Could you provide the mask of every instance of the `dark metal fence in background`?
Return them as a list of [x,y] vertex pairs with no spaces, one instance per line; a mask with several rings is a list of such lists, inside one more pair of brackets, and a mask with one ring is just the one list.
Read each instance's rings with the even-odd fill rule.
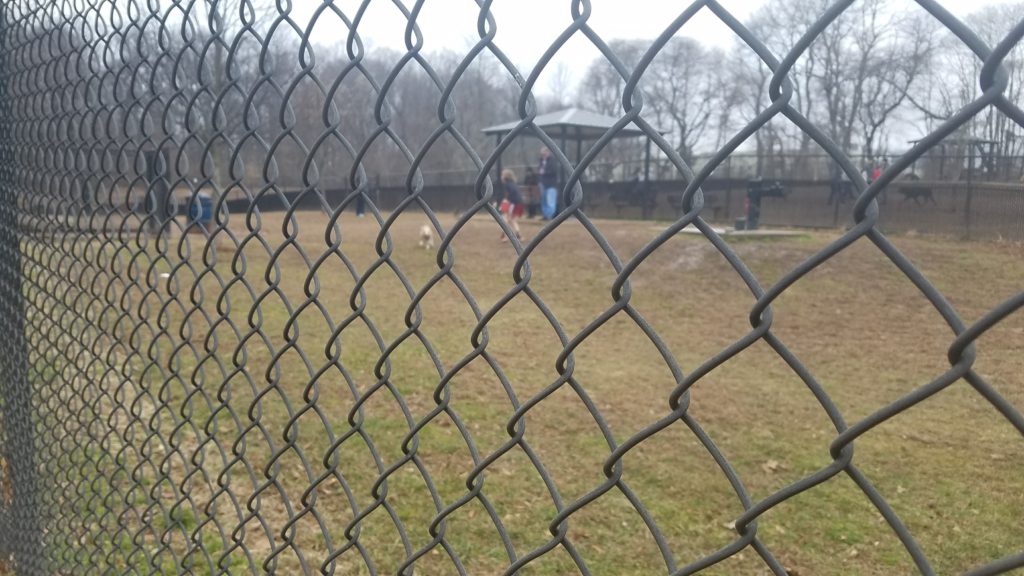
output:
[[[329,97],[323,107],[321,139],[303,142],[292,132],[292,88],[304,81],[331,95],[340,78],[315,78],[307,30],[291,19],[288,3],[278,3],[265,31],[287,30],[298,38],[293,62],[272,72],[265,57],[272,39],[254,28],[254,6],[242,0],[235,11],[212,16],[196,3],[102,0],[75,2],[24,1],[4,3],[0,27],[0,395],[3,407],[0,525],[3,568],[22,574],[260,573],[266,571],[321,573],[375,572],[365,534],[371,513],[393,524],[406,575],[433,551],[447,555],[452,574],[463,570],[445,529],[451,512],[473,501],[490,510],[482,477],[513,446],[531,454],[521,426],[522,416],[555,390],[573,388],[573,351],[584,338],[615,316],[632,319],[660,349],[677,382],[663,413],[608,451],[604,484],[576,502],[558,501],[547,544],[532,550],[515,550],[497,518],[495,539],[511,574],[559,549],[569,555],[580,572],[588,572],[568,531],[575,513],[609,490],[630,494],[621,472],[625,453],[679,420],[691,428],[733,486],[744,510],[729,546],[684,566],[677,564],[658,527],[638,500],[630,500],[664,555],[666,573],[692,574],[746,551],[777,575],[786,571],[757,533],[757,519],[772,508],[838,475],[846,475],[880,513],[922,574],[933,574],[929,559],[882,495],[853,462],[853,444],[860,435],[963,378],[1022,435],[1024,416],[973,369],[975,339],[1024,305],[1021,291],[969,325],[887,238],[881,226],[896,202],[879,200],[899,173],[989,105],[1024,125],[1024,112],[1002,95],[1008,81],[999,64],[1024,34],[1023,22],[996,46],[988,46],[934,1],[918,1],[985,63],[979,79],[983,93],[903,155],[869,186],[859,167],[793,106],[788,70],[808,46],[851,2],[836,2],[789,53],[775,55],[715,1],[693,2],[647,50],[651,57],[700,8],[714,12],[775,74],[766,96],[773,102],[695,172],[643,118],[642,76],[650,58],[629,70],[588,25],[589,1],[564,3],[574,18],[548,55],[574,36],[587,36],[619,73],[626,89],[621,119],[576,166],[535,126],[532,90],[540,70],[517,70],[493,41],[496,25],[487,1],[480,4],[479,39],[465,60],[491,52],[521,87],[516,135],[533,134],[549,146],[570,177],[562,190],[565,209],[524,246],[511,239],[519,256],[508,268],[516,284],[491,308],[482,311],[454,270],[454,241],[472,218],[487,217],[512,234],[491,203],[494,154],[480,155],[453,126],[458,110],[447,89],[460,78],[440,79],[420,52],[421,38],[411,26],[405,58],[384,74],[366,69],[354,15],[327,1],[319,13],[334,17],[351,61],[343,74],[371,84],[383,103],[390,83],[404,65],[422,68],[436,82],[437,131],[418,149],[394,132],[386,105],[369,111],[376,128],[368,142],[350,142]],[[861,420],[846,425],[823,389],[772,331],[772,302],[796,282],[861,238],[872,244],[899,269],[951,328],[947,372]],[[845,172],[857,197],[841,206],[850,229],[770,286],[763,286],[709,224],[719,192],[705,189],[710,174],[757,129],[783,115],[813,138]],[[548,316],[562,344],[557,379],[536,396],[516,401],[505,444],[493,453],[478,454],[463,498],[441,502],[425,468],[418,471],[431,493],[432,521],[408,526],[386,495],[400,468],[416,461],[419,433],[438,413],[452,413],[447,389],[454,373],[477,358],[502,371],[487,349],[486,324],[517,294]],[[669,225],[628,261],[608,260],[616,275],[613,304],[579,335],[567,334],[531,286],[530,256],[562,225],[575,220],[608,249],[585,207],[602,208],[578,175],[619,129],[634,121],[667,156],[679,177],[664,194]],[[728,461],[688,412],[689,388],[704,375],[759,341],[774,349],[814,393],[835,427],[831,464],[753,503]],[[726,258],[755,299],[749,331],[741,339],[687,374],[630,305],[630,274],[685,226],[695,228]],[[354,494],[334,450],[355,437],[377,457],[367,423],[371,397],[387,396],[410,417],[401,395],[389,380],[390,355],[408,337],[427,342],[417,304],[443,279],[457,286],[477,317],[470,355],[436,378],[435,407],[423,421],[407,420],[397,462],[377,460],[371,493]],[[280,246],[267,244],[258,206],[275,203],[289,210],[311,202],[334,216],[361,200],[381,227],[373,264],[363,271],[351,266],[336,218],[322,231],[330,248],[312,253],[297,240],[299,219],[287,219]],[[433,206],[416,168],[441,136],[459,144],[481,174],[468,206]],[[379,340],[374,385],[361,389],[348,385],[348,414],[326,414],[317,382],[325,373],[341,382],[348,378],[335,341],[356,324]],[[442,241],[433,280],[415,289],[392,256],[391,228],[401,212],[424,211]],[[401,149],[411,163],[409,183],[384,214],[358,161],[378,140]],[[406,284],[412,302],[399,340],[384,341],[366,309],[375,272],[388,269]],[[298,397],[285,394],[278,369],[252,373],[258,354],[276,359],[297,354],[310,367],[315,353],[328,358]],[[357,159],[346,188],[329,201],[315,171],[318,150],[328,142]],[[346,267],[355,283],[343,320],[331,320],[315,278],[318,267]],[[187,210],[200,205],[200,190],[214,191],[209,227],[171,216],[169,190],[183,190]],[[288,300],[281,287],[283,253],[297,253],[312,280],[301,298]],[[349,513],[343,526],[323,523],[316,497],[329,484],[343,487]],[[322,423],[325,452],[304,455],[296,444],[298,421],[308,417]],[[322,314],[331,333],[316,349],[298,338],[297,318]],[[257,149],[264,155],[260,186],[245,184],[236,152]],[[996,574],[1024,565],[1024,551],[978,567],[973,574]],[[285,145],[305,152],[305,166],[277,166],[274,153]],[[305,186],[288,195],[277,179],[284,170],[301,170]],[[271,307],[287,316],[280,333],[271,335],[263,323]],[[435,213],[459,208],[455,224],[444,229]],[[411,549],[407,533],[430,534],[426,548]],[[175,176],[186,163],[201,180],[177,181]],[[276,416],[262,399],[272,396],[284,406]],[[288,485],[282,461],[300,468]],[[239,80],[242,65],[258,70],[248,81]],[[538,465],[535,473],[550,487],[556,482]],[[412,23],[417,11],[395,2]],[[285,552],[297,562],[286,569],[279,564]],[[235,399],[243,390],[252,398],[244,408]],[[267,115],[265,92],[277,97]],[[467,444],[477,432],[459,428]]]
[[[884,232],[929,234],[960,239],[1024,242],[1024,191],[1020,184],[993,182],[933,182],[909,181],[890,185],[878,200],[883,208],[877,226]],[[827,229],[846,228],[854,224],[850,209],[855,199],[852,193],[834,194],[832,182],[825,180],[802,180],[780,179],[785,196],[763,200],[761,222],[765,226]],[[580,208],[591,218],[675,220],[684,214],[681,200],[686,180],[652,181],[644,194],[638,193],[636,184],[629,182],[584,182],[585,193]],[[752,182],[745,179],[708,178],[702,187],[704,201],[703,218],[717,227],[730,227],[747,215],[747,192]],[[350,189],[324,188],[321,195],[311,196],[298,189],[283,189],[284,203],[278,196],[261,198],[257,204],[262,212],[283,212],[290,209],[320,211],[325,206],[340,207],[351,193]],[[473,208],[478,197],[476,185],[439,183],[428,176],[421,191],[435,212],[449,214],[460,214]],[[375,180],[367,191],[379,209],[389,211],[401,205],[408,193],[404,186],[377,185]],[[237,194],[224,203],[230,213],[244,213],[252,203],[243,194]]]
[[[956,238],[1024,242],[1024,185],[1018,183],[950,181],[901,181],[887,186],[878,200],[882,209],[878,225],[882,231],[893,233],[915,232]],[[852,190],[845,189],[828,180],[782,178],[777,180],[784,189],[784,196],[764,200],[761,221],[768,226],[804,228],[846,228],[854,223],[850,208],[855,200]],[[636,184],[629,182],[583,182],[586,192],[581,206],[588,216],[596,218],[675,220],[683,215],[682,194],[687,184],[685,180],[652,181],[646,194],[638,194]],[[701,185],[705,204],[702,217],[717,226],[732,226],[738,218],[746,218],[746,199],[751,180],[711,176]],[[477,197],[475,185],[468,184],[434,183],[428,176],[425,192],[440,212],[461,212],[472,206]],[[373,189],[381,207],[387,209],[397,206],[406,195],[404,186],[381,186]],[[350,190],[327,189],[324,194],[329,204],[338,206]],[[268,200],[263,205],[266,210],[284,210],[284,205]],[[236,209],[243,209],[247,201],[242,197],[229,202]],[[317,210],[322,207],[310,198],[304,207]],[[288,193],[294,198],[301,190],[293,190]]]
[[[1024,242],[1024,157],[1002,157],[991,159],[988,166],[966,156],[933,154],[908,166],[878,197],[883,210],[878,224],[884,232],[933,234],[957,238]],[[705,205],[702,217],[718,226],[732,226],[738,218],[746,217],[746,194],[749,183],[757,177],[782,184],[785,196],[764,201],[762,221],[765,225],[802,228],[842,228],[853,224],[850,206],[855,199],[854,190],[847,181],[829,175],[831,158],[805,155],[780,155],[759,161],[756,155],[736,152],[717,165],[702,184]],[[625,160],[615,163],[591,164],[580,178],[586,191],[581,208],[591,217],[636,219],[675,220],[683,214],[681,199],[688,182],[681,179],[669,161],[653,161],[648,195],[639,194],[628,176],[643,168],[643,160]],[[476,170],[452,170],[448,171],[427,171],[422,174],[424,193],[435,211],[459,213],[472,208],[477,198]],[[406,195],[406,173],[374,174],[371,189],[379,209],[390,210],[398,206]],[[874,166],[888,165],[889,156],[879,159],[855,156],[850,160],[870,182]],[[322,195],[329,207],[339,206],[352,190],[325,185]],[[285,211],[291,206],[267,197],[260,205],[262,211]],[[245,211],[248,201],[244,194],[236,193],[228,202],[232,210]],[[322,210],[320,198],[307,197],[299,209]],[[293,201],[303,190],[293,182],[284,186],[286,196]],[[714,156],[698,156],[694,164],[695,170],[714,160]],[[528,166],[506,166],[518,174],[525,174]],[[977,168],[971,173],[965,168],[972,160]],[[770,169],[758,171],[757,164],[770,165]]]

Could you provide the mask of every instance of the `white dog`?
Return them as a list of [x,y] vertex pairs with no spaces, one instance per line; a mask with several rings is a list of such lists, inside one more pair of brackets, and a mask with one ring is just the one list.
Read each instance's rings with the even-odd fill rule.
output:
[[430,226],[425,224],[420,227],[420,235],[419,246],[424,248],[431,251],[434,247],[434,237],[433,232]]

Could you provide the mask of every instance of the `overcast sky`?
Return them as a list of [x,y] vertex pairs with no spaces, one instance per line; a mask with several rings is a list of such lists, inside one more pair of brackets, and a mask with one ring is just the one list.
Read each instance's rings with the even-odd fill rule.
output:
[[[526,76],[554,39],[570,24],[570,0],[495,0],[491,7],[498,26],[495,41]],[[654,38],[690,4],[690,0],[592,0],[593,11],[589,23],[605,40]],[[424,37],[424,51],[450,49],[463,52],[477,40],[476,22],[480,10],[473,0],[427,0],[417,20]],[[359,30],[368,48],[385,47],[404,50],[405,20],[391,0],[377,0],[371,3]],[[553,78],[560,62],[564,63],[571,85],[582,76],[588,65],[600,54],[584,36],[577,34],[558,54],[538,83],[536,93],[548,93],[559,83]],[[708,45],[727,47],[732,44],[735,35],[709,11],[704,9],[681,29],[680,34],[694,38]],[[347,33],[333,17],[319,22],[314,31],[314,42],[321,45],[338,45],[341,50]],[[962,17],[984,5],[1008,3],[1008,0],[942,0],[943,5],[957,16]],[[744,20],[759,7],[773,0],[720,0],[721,4],[738,18]],[[295,0],[294,14],[299,24],[307,24],[318,2]],[[352,18],[356,13],[360,0],[335,0],[335,4]],[[908,0],[904,0],[908,9],[922,10]],[[412,6],[413,0],[405,0],[405,5]]]

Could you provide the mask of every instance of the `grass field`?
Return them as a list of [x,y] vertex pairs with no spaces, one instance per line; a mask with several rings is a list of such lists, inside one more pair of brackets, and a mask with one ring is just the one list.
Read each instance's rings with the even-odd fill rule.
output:
[[[253,240],[242,249],[247,269],[235,268],[253,289],[231,282],[230,240],[220,239],[215,274],[198,274],[175,258],[153,265],[181,287],[179,301],[164,313],[170,329],[123,345],[143,384],[111,398],[138,406],[107,419],[123,442],[144,446],[123,456],[90,455],[101,470],[139,468],[134,480],[124,471],[113,484],[116,498],[154,511],[105,545],[125,547],[124,561],[193,567],[200,574],[218,562],[239,572],[261,564],[273,549],[279,573],[318,568],[345,544],[345,526],[355,518],[350,502],[363,509],[373,503],[380,469],[401,461],[410,422],[422,422],[437,406],[434,394],[442,375],[472,357],[449,381],[450,405],[482,459],[503,447],[513,406],[492,366],[473,351],[474,313],[454,283],[444,278],[421,300],[419,333],[406,334],[407,288],[387,265],[374,270],[365,282],[365,311],[380,339],[352,311],[353,276],[336,254],[310,272],[311,263],[326,250],[327,216],[302,212],[297,245],[282,247],[268,276],[269,250]],[[939,574],[957,573],[1024,549],[1024,438],[965,383],[960,382],[857,439],[854,461],[906,523]],[[795,284],[775,302],[773,332],[806,365],[850,425],[945,372],[952,333],[922,295],[877,249],[863,239]],[[731,462],[754,503],[827,465],[835,429],[807,386],[766,343],[758,342],[694,384],[689,412]],[[678,235],[653,254],[631,277],[632,302],[687,373],[748,332],[753,298],[722,256],[703,238]],[[758,535],[792,575],[915,574],[912,561],[879,513],[848,477],[842,474],[769,510],[758,522]],[[715,462],[686,426],[679,421],[638,445],[622,459],[622,476],[663,533],[678,567],[693,562],[738,538],[732,523],[744,509]],[[412,550],[426,546],[436,511],[464,497],[473,458],[453,418],[442,412],[423,426],[413,461],[389,474],[384,500],[405,528],[405,545],[386,507],[380,506],[362,521],[358,539],[378,573],[394,573]],[[618,444],[668,414],[675,379],[653,344],[629,317],[619,312],[574,350],[574,375]],[[1024,250],[1020,245],[964,242],[928,237],[896,237],[894,241],[970,323],[1022,287]],[[609,444],[578,394],[565,384],[526,412],[524,437],[568,505],[602,485]],[[571,220],[546,240],[531,257],[531,284],[571,339],[612,305],[613,268],[583,227]],[[642,519],[616,487],[569,518],[568,538],[593,574],[665,574],[665,562]],[[556,361],[563,348],[549,322],[525,294],[519,294],[489,321],[486,350],[522,405],[558,379]],[[520,557],[548,543],[556,506],[523,449],[515,446],[487,468],[483,490]],[[514,248],[498,241],[498,226],[483,217],[473,219],[454,240],[454,272],[485,312],[513,287]],[[446,539],[468,573],[500,574],[509,559],[482,500],[474,499],[447,517]],[[976,369],[1019,408],[1024,407],[1024,315],[1017,313],[980,339]],[[765,287],[838,236],[814,231],[802,237],[731,244]],[[392,230],[392,260],[416,292],[438,272],[435,255],[416,246],[422,215],[403,215]],[[360,276],[376,261],[377,221],[344,215],[340,224],[343,253]],[[660,226],[649,222],[599,221],[598,226],[623,261],[657,235]],[[522,574],[574,574],[572,558],[560,545],[522,570]],[[705,574],[760,574],[769,572],[749,547]],[[449,555],[438,545],[416,562],[417,574],[455,574]],[[365,559],[352,547],[329,563],[337,574],[366,574]],[[281,215],[263,215],[262,235],[274,250],[283,242]],[[358,435],[349,423],[354,391],[365,396]],[[136,529],[155,550],[131,553],[128,536]],[[181,555],[189,539],[203,542],[209,554]],[[237,524],[251,556],[230,545]],[[262,335],[244,336],[251,310]],[[242,370],[232,371],[232,354],[246,350]],[[102,528],[118,525],[91,503]],[[425,469],[441,501],[433,502],[422,475]],[[252,501],[266,525],[244,511],[249,497]],[[233,444],[254,469],[230,459]],[[389,371],[388,387],[379,387],[375,369]],[[142,526],[171,527],[162,539]],[[160,350],[144,361],[147,338]],[[388,365],[377,368],[382,346],[388,349]],[[523,224],[527,238],[541,229],[533,222]],[[325,458],[345,476],[337,475],[325,473]],[[179,332],[183,318],[190,318],[193,332]],[[216,489],[220,477],[237,499]],[[145,430],[160,430],[169,440],[148,437]],[[216,304],[224,290],[232,310]]]

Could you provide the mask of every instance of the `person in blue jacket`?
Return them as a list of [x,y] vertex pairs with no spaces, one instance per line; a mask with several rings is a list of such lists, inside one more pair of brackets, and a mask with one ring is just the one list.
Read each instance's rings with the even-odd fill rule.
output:
[[542,214],[545,220],[549,220],[554,217],[557,207],[559,168],[556,160],[552,157],[549,149],[545,147],[540,151],[540,158],[537,170],[537,175],[541,192],[541,208]]

